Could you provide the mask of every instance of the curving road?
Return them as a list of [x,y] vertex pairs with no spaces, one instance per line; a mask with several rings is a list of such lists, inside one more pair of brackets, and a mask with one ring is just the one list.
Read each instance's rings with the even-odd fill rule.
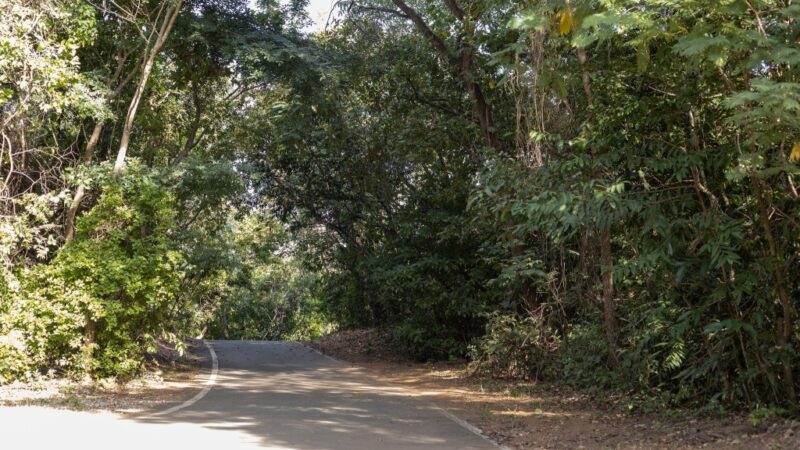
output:
[[[202,391],[187,403],[163,410],[160,414],[134,418],[33,408],[0,408],[0,435],[5,443],[18,443],[7,448],[57,448],[105,449],[114,448],[159,449],[163,448],[236,450],[241,449],[347,450],[366,449],[370,450],[423,449],[481,450],[497,448],[492,444],[434,406],[413,398],[403,388],[383,383],[358,369],[326,357],[298,343],[251,341],[211,341],[219,366],[215,384]],[[36,433],[45,428],[47,433]]]

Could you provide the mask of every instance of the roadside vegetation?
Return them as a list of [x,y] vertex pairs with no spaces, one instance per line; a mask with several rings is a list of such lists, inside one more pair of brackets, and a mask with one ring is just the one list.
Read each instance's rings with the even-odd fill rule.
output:
[[180,345],[189,336],[236,339],[309,339],[336,328],[386,328],[403,353],[419,360],[467,359],[476,374],[620,392],[634,400],[632,409],[699,408],[706,411],[747,410],[767,414],[796,414],[800,374],[797,313],[800,290],[800,203],[797,189],[800,155],[799,5],[790,0],[525,0],[341,0],[324,30],[308,33],[304,1],[241,0],[0,1],[0,382],[44,376],[135,377],[160,338]]

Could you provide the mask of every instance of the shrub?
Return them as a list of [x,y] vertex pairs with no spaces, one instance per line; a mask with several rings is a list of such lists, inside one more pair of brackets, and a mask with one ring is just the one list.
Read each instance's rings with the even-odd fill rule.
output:
[[489,316],[486,326],[486,334],[478,339],[470,348],[469,354],[473,371],[493,376],[529,379],[549,378],[554,369],[555,351],[560,347],[560,340],[548,327],[544,326],[533,316],[524,317],[514,314],[496,313]]
[[54,368],[62,371],[81,372],[88,368],[82,353],[83,343],[83,331],[88,319],[97,319],[101,313],[101,303],[85,291],[81,283],[73,283],[66,280],[60,272],[58,265],[38,265],[20,275],[20,288],[12,297],[10,316],[12,317],[11,328],[20,331],[24,338],[26,359],[32,369],[43,369]]
[[183,254],[175,250],[171,237],[177,228],[174,196],[157,175],[134,165],[119,179],[106,176],[97,178],[100,194],[95,205],[79,219],[76,238],[65,245],[50,262],[19,270],[16,287],[3,287],[8,293],[6,328],[21,332],[25,348],[9,355],[11,361],[2,369],[9,377],[23,370],[54,370],[75,374],[89,371],[98,376],[131,376],[141,368],[145,352],[154,349],[155,336],[164,331],[167,311],[181,291]]

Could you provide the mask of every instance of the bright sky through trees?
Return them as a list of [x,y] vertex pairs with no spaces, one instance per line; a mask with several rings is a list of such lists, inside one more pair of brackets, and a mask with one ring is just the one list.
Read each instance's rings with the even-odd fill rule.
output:
[[[303,31],[311,33],[320,31],[324,28],[330,13],[337,0],[309,0],[308,5],[306,9],[309,17],[313,22],[310,26],[306,27]],[[257,0],[248,0],[250,7],[253,7]]]
[[326,23],[329,15],[336,0],[310,0],[307,8],[309,16],[314,22],[314,25],[309,30],[315,32],[324,29]]

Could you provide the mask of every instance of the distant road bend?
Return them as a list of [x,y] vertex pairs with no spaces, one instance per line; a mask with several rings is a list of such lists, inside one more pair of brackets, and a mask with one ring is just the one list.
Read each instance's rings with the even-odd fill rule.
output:
[[192,399],[154,414],[132,418],[109,414],[97,414],[29,407],[0,409],[0,447],[10,449],[60,448],[65,449],[187,449],[237,450],[242,449],[345,450],[451,449],[456,450],[484,450],[498,448],[489,441],[469,430],[469,426],[432,405],[412,398],[403,388],[380,382],[359,370],[326,357],[298,343],[253,341],[209,341],[215,351],[219,369],[213,386],[207,386]]

